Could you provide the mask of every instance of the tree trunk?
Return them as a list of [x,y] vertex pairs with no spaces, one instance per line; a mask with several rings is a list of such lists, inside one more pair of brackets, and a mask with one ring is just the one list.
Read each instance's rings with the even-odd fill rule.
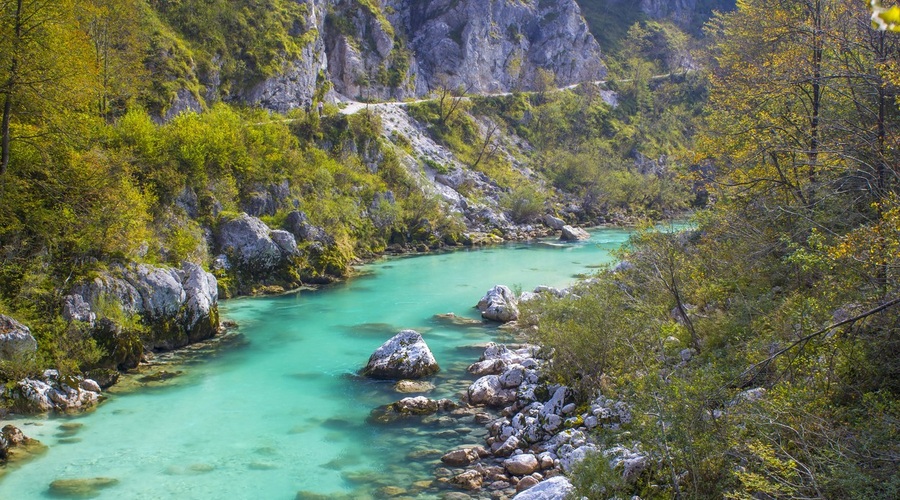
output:
[[16,6],[14,26],[15,33],[11,49],[13,55],[10,64],[10,75],[4,90],[4,100],[2,120],[0,123],[0,155],[0,176],[5,174],[8,167],[10,156],[10,126],[12,110],[13,91],[16,85],[18,66],[17,50],[19,42],[21,38],[22,24],[22,0],[17,0]]

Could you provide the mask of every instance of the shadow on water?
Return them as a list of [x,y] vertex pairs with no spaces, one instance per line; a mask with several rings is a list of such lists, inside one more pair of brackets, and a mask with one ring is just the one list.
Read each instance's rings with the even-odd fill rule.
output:
[[490,325],[483,320],[470,318],[463,316],[459,316],[454,313],[447,313],[443,314],[436,314],[431,317],[431,322],[440,326],[445,329],[454,330],[460,332],[464,332],[471,329],[475,329],[482,331]]
[[284,375],[285,377],[306,382],[307,381],[311,381],[318,380],[324,377],[326,375],[321,372],[297,372]]
[[350,337],[383,337],[387,339],[403,329],[391,324],[379,322],[373,323],[364,323],[352,325],[339,325],[338,328]]

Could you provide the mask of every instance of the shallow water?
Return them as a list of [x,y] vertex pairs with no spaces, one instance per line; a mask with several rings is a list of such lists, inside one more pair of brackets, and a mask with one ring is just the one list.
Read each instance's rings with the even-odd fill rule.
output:
[[473,306],[489,287],[499,283],[526,290],[540,284],[563,286],[613,259],[608,253],[628,239],[625,230],[600,229],[587,242],[567,244],[550,241],[382,260],[364,267],[365,274],[342,284],[282,297],[228,300],[219,306],[224,318],[238,322],[240,333],[183,365],[166,368],[174,376],[162,381],[146,381],[138,391],[111,388],[108,400],[93,412],[77,417],[13,421],[27,434],[51,446],[46,454],[9,473],[0,483],[0,498],[29,499],[50,497],[49,484],[56,479],[107,477],[119,480],[116,484],[87,493],[95,498],[200,498],[297,498],[298,491],[354,498],[387,496],[386,486],[397,486],[413,496],[432,497],[437,491],[417,481],[431,481],[441,453],[462,443],[481,443],[485,431],[480,425],[446,419],[423,425],[419,419],[388,426],[365,423],[371,409],[407,396],[393,391],[391,383],[360,379],[353,374],[365,364],[371,352],[400,329],[413,328],[422,333],[443,370],[431,380],[437,388],[427,396],[456,398],[472,379],[464,370],[479,354],[478,345],[503,337],[493,326],[455,326],[434,318],[435,314],[452,312],[462,317],[479,318]]

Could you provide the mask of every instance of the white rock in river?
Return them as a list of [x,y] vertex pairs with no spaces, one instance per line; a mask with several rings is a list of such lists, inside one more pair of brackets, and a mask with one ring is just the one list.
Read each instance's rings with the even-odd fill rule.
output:
[[496,285],[485,294],[478,303],[476,307],[482,313],[482,317],[489,320],[503,322],[516,321],[519,313],[517,306],[517,300],[513,292],[507,287],[503,285]]
[[[26,378],[18,382],[12,392],[12,397],[16,406],[27,413],[38,413],[52,411],[66,412],[76,410],[83,410],[99,402],[100,392],[99,386],[94,380],[77,377],[65,378],[61,380],[57,370],[45,370],[41,379]],[[74,387],[68,384],[72,382],[76,383]]]
[[539,469],[540,464],[535,455],[526,453],[516,455],[504,461],[503,464],[504,468],[512,475],[521,476],[531,474]]
[[419,333],[413,330],[403,330],[383,344],[372,354],[362,374],[369,377],[383,379],[416,379],[433,375],[439,371],[439,367],[430,350]]
[[505,388],[516,388],[524,382],[525,378],[525,369],[520,365],[513,365],[501,374],[499,380],[500,384]]
[[512,500],[557,500],[566,498],[572,492],[574,488],[570,481],[563,476],[556,476],[517,494]]
[[500,407],[508,405],[515,401],[516,397],[516,390],[504,388],[500,382],[500,377],[496,375],[487,375],[476,380],[468,389],[468,399],[470,404],[477,405],[486,405],[496,407]]
[[567,225],[562,228],[562,233],[560,239],[564,241],[581,241],[585,240],[590,239],[590,234],[583,229]]

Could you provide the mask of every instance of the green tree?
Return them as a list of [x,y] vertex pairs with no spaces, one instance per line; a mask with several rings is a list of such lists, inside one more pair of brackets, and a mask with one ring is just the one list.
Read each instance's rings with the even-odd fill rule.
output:
[[145,42],[142,37],[142,9],[137,0],[91,0],[83,3],[78,13],[81,26],[89,38],[91,43],[97,81],[96,86],[97,90],[96,105],[98,114],[108,120],[123,113],[131,100],[139,94],[148,76],[144,63],[144,52]]
[[0,122],[0,176],[8,170],[16,127],[37,127],[21,133],[23,140],[29,140],[54,131],[47,129],[49,125],[66,121],[62,117],[72,110],[84,110],[86,89],[90,87],[91,71],[86,58],[87,45],[75,28],[75,3],[71,0],[3,0],[0,4],[0,94],[2,98],[2,118]]

